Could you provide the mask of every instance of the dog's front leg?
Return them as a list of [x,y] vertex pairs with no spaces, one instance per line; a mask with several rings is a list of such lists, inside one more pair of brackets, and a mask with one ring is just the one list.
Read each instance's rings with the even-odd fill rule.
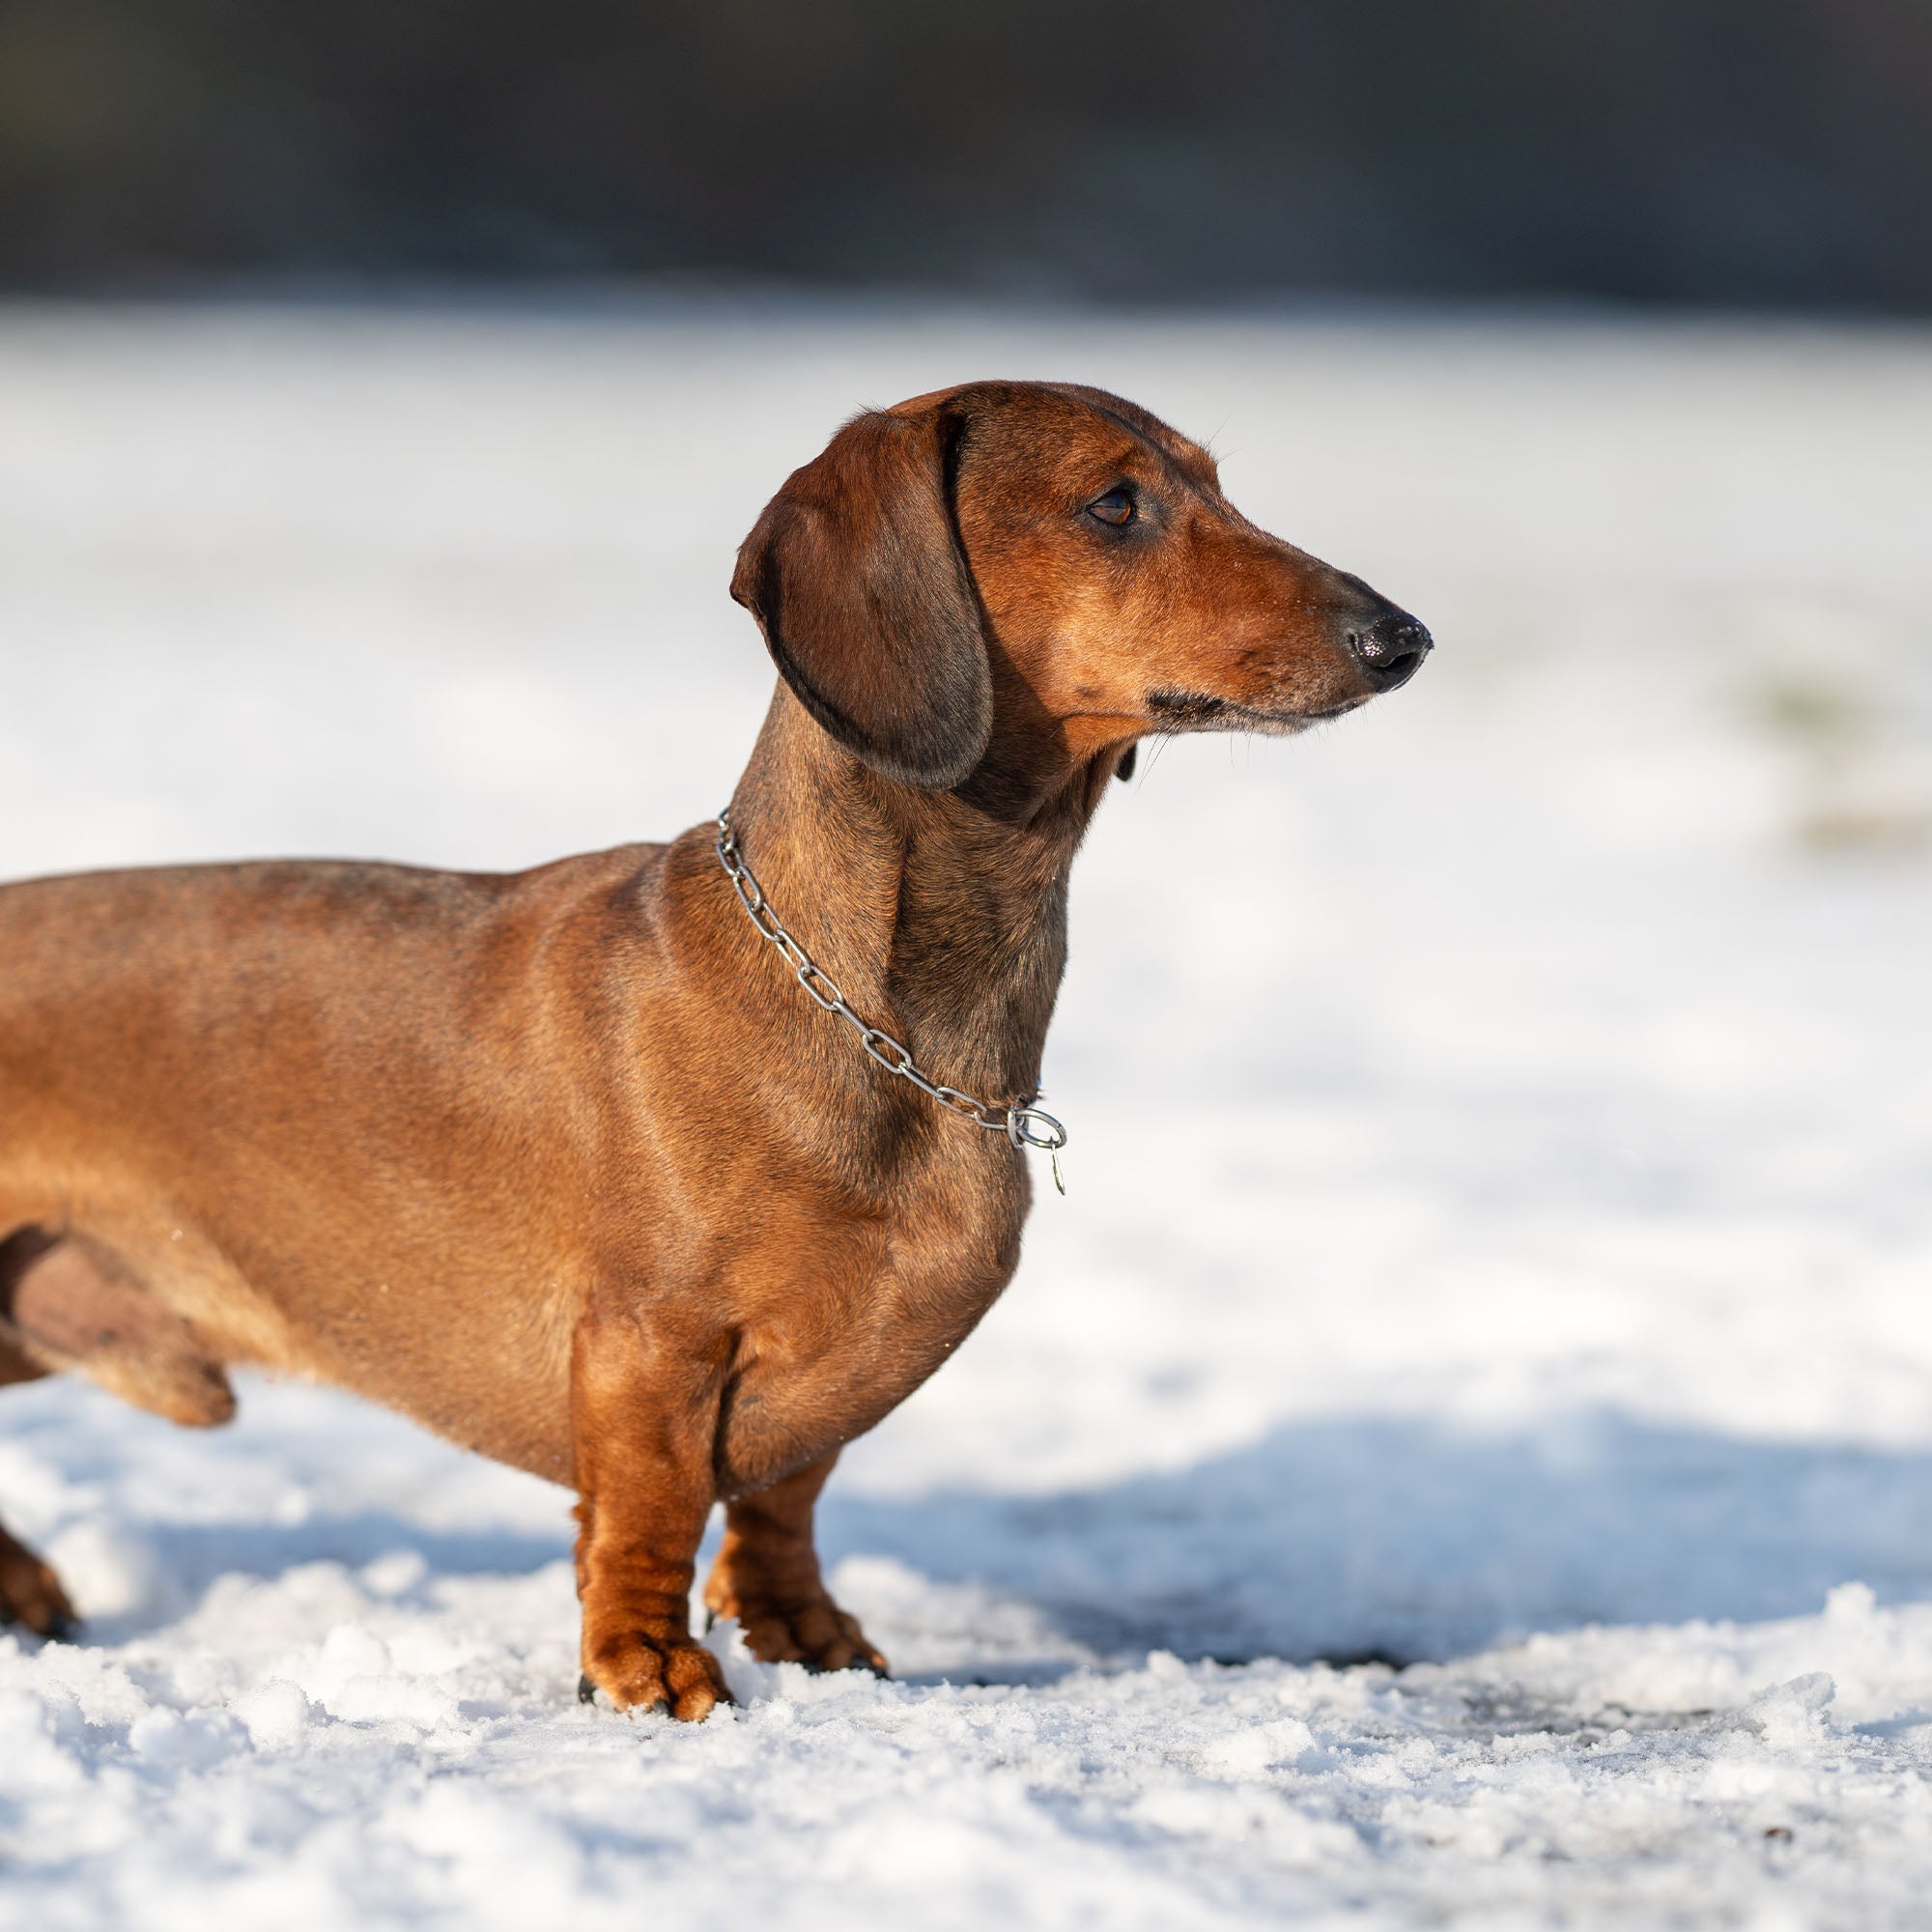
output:
[[815,1501],[838,1459],[836,1451],[770,1488],[728,1503],[724,1540],[704,1591],[704,1601],[714,1616],[738,1618],[752,1653],[765,1662],[797,1661],[813,1670],[834,1670],[859,1666],[887,1675],[885,1660],[868,1641],[856,1620],[838,1606],[824,1586],[814,1547],[813,1517]]
[[700,1719],[730,1695],[716,1659],[691,1636],[689,1604],[696,1555],[715,1495],[714,1448],[726,1361],[688,1350],[630,1315],[590,1312],[580,1325],[572,1355],[572,1423],[578,1489],[577,1579],[582,1607],[582,1695],[599,1689],[621,1709],[668,1709],[679,1719]]

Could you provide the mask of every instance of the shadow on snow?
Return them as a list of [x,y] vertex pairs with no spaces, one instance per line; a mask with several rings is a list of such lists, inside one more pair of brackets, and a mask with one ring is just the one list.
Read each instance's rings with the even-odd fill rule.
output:
[[899,1500],[828,1493],[821,1541],[827,1556],[888,1555],[937,1581],[973,1584],[1036,1605],[1067,1635],[1109,1655],[1165,1648],[1190,1660],[1445,1661],[1523,1632],[1592,1624],[1770,1619],[1816,1612],[1831,1586],[1856,1577],[1891,1602],[1932,1594],[1932,1453],[1745,1439],[1597,1412],[1554,1426],[1501,1435],[1417,1421],[1345,1418],[1284,1426],[1251,1446],[1175,1472],[1037,1497],[951,1492]]
[[[1891,1603],[1932,1595],[1932,1452],[1741,1438],[1597,1411],[1510,1433],[1459,1428],[1434,1421],[1344,1417],[1281,1426],[1254,1444],[1176,1471],[1036,1496],[954,1490],[903,1498],[850,1493],[835,1482],[822,1506],[820,1544],[829,1564],[846,1556],[888,1556],[938,1583],[968,1585],[1030,1605],[1069,1640],[1120,1658],[1162,1647],[1187,1659],[1450,1660],[1520,1633],[1601,1623],[1755,1621],[1815,1612],[1831,1586],[1856,1577]],[[194,1601],[223,1573],[274,1577],[304,1564],[335,1560],[353,1569],[402,1548],[419,1550],[433,1575],[529,1574],[569,1555],[568,1497],[558,1490],[555,1533],[488,1524],[428,1529],[398,1508],[316,1509],[301,1521],[128,1520],[160,1570],[170,1609]],[[364,1450],[390,1429],[429,1474],[443,1455],[398,1419],[359,1408],[352,1422],[330,1396],[308,1393],[293,1437],[283,1417],[275,1452],[282,1465],[340,1481],[341,1442],[353,1435]],[[74,1428],[75,1413],[51,1392],[21,1404],[22,1433],[84,1487],[110,1493],[129,1444]]]

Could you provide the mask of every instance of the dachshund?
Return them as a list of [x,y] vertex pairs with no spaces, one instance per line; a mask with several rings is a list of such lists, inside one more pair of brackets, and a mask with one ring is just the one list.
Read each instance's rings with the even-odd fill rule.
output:
[[[968,1335],[1013,1274],[1033,1192],[1028,1154],[1065,1138],[1035,1091],[1065,954],[1068,868],[1104,790],[1145,736],[1219,729],[1293,734],[1406,682],[1432,646],[1425,628],[1365,584],[1253,526],[1227,501],[1208,454],[1133,403],[1083,385],[987,380],[857,415],[776,494],[739,552],[730,593],[756,619],[780,680],[726,814],[662,844],[629,845],[507,876],[313,861],[142,869],[22,882],[0,889],[0,1384],[75,1370],[132,1404],[189,1426],[228,1420],[235,1364],[322,1379],[398,1409],[457,1443],[575,1490],[583,1696],[695,1720],[729,1697],[719,1664],[689,1625],[695,1558],[715,1503],[726,1525],[702,1599],[763,1660],[885,1671],[884,1660],[826,1590],[813,1546],[813,1506],[841,1448],[916,1390]],[[46,1636],[71,1633],[74,1614],[50,1570],[0,1530],[0,1613]]]

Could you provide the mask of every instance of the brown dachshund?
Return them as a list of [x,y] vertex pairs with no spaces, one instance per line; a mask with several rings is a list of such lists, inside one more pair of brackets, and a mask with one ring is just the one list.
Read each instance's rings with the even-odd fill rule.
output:
[[[731,593],[755,615],[781,677],[727,823],[503,877],[315,861],[148,870],[18,883],[0,893],[0,1383],[77,1369],[131,1403],[187,1425],[228,1420],[234,1363],[314,1377],[395,1406],[458,1443],[576,1489],[583,1691],[696,1719],[728,1695],[716,1662],[688,1628],[694,1559],[714,1502],[726,1504],[725,1539],[703,1596],[763,1660],[885,1667],[820,1580],[811,1515],[840,1448],[913,1392],[965,1338],[1014,1272],[1031,1190],[1025,1144],[1060,1138],[1031,1102],[1065,957],[1068,867],[1099,797],[1144,735],[1213,728],[1293,733],[1406,681],[1431,645],[1423,628],[1358,582],[1259,529],[1229,505],[1207,453],[1127,401],[1079,385],[984,382],[858,415],[777,494],[741,550]],[[0,1614],[56,1634],[73,1616],[51,1572],[0,1530]]]

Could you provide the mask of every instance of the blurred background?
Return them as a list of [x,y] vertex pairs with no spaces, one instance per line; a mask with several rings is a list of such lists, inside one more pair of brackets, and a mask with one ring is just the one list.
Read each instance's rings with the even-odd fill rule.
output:
[[991,0],[964,8],[877,0],[9,0],[0,11],[0,280],[14,287],[133,291],[251,281],[316,287],[478,277],[528,286],[670,274],[1186,302],[1276,295],[1549,297],[1912,313],[1932,305],[1932,12],[1917,0]]
[[[1573,1731],[1603,1705],[1585,1626],[1672,1623],[1715,1657],[1744,1624],[1782,1618],[1808,1658],[1826,1591],[1856,1577],[1885,1605],[1932,1598],[1932,9],[1921,0],[1191,0],[1191,5],[581,0],[0,0],[0,874],[296,852],[507,867],[694,824],[728,795],[773,686],[755,630],[725,595],[735,547],[775,487],[853,410],[985,374],[1100,383],[1212,442],[1238,506],[1416,611],[1440,645],[1412,687],[1294,743],[1206,737],[1150,749],[1102,810],[1073,880],[1073,953],[1044,1079],[1074,1138],[1013,1288],[955,1362],[845,1458],[825,1513],[838,1587],[915,1686],[968,1675],[1053,1703],[1065,1673],[1178,1656],[1459,1660],[1454,1749],[1486,1750],[1524,1668],[1511,1634],[1568,1631],[1548,1706]],[[564,1499],[332,1395],[248,1383],[234,1431],[191,1437],[60,1381],[0,1399],[0,1515],[60,1562],[101,1646],[219,1730],[230,1696],[287,1679],[353,1718],[333,1631],[381,1629],[407,1705],[474,1744],[503,1709],[541,1759],[575,1681]],[[1716,1661],[1713,1677],[1616,1689],[1634,1710],[1717,1707],[1759,1666]],[[1920,1737],[1928,1651],[1900,1650],[1874,1713]],[[180,1806],[132,1825],[201,1872],[193,1763]],[[368,1742],[357,1819],[380,1818],[415,1747]],[[1809,1846],[1860,1898],[1876,1839],[1800,1833]],[[317,1871],[359,1884],[352,1840],[289,1822]],[[0,1795],[33,1846],[43,1789],[0,1751]],[[568,1782],[513,1789],[575,1844]],[[339,1815],[292,1755],[289,1819]],[[1261,1844],[1244,1823],[1212,1845],[1215,1871]],[[653,1800],[653,1831],[703,1838]]]

